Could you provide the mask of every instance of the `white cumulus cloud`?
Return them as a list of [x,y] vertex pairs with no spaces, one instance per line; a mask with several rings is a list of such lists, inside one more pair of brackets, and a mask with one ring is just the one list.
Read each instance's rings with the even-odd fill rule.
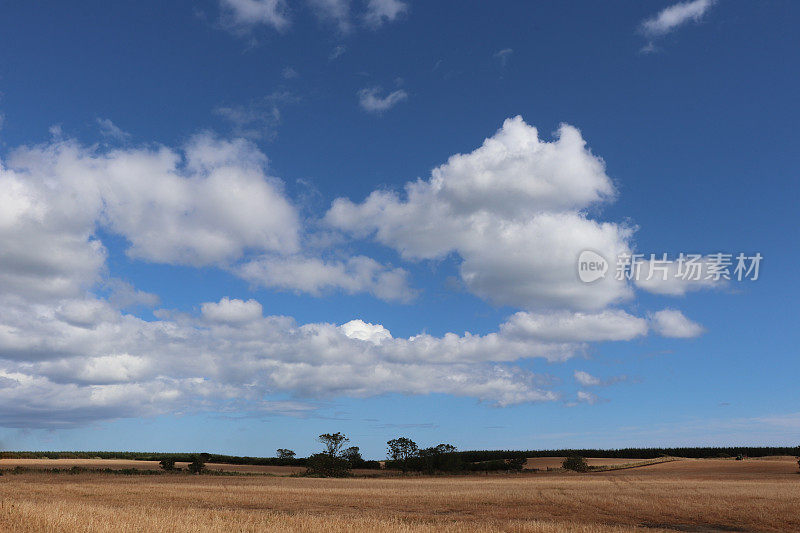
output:
[[629,314],[621,310],[605,310],[597,313],[567,312],[534,313],[519,312],[511,316],[502,326],[503,332],[508,335],[523,338],[531,338],[548,342],[586,342],[609,341],[627,341],[645,335],[648,330],[647,320]]
[[380,324],[374,324],[365,322],[359,319],[356,319],[339,326],[347,337],[362,340],[376,344],[380,344],[384,340],[392,338],[391,333]]
[[406,183],[404,195],[382,190],[372,192],[364,202],[358,204],[344,198],[335,200],[326,216],[328,223],[357,237],[370,237],[395,249],[407,260],[440,259],[455,251],[461,258],[461,278],[469,290],[493,303],[528,308],[600,309],[630,297],[633,293],[628,285],[609,276],[595,283],[583,284],[577,279],[576,262],[581,250],[593,249],[610,258],[628,250],[633,230],[624,225],[593,220],[585,214],[585,208],[613,199],[615,190],[600,158],[591,153],[578,130],[563,124],[556,140],[551,142],[541,140],[536,129],[516,117],[505,121],[501,129],[472,153],[454,155],[443,165],[433,170],[430,179]]
[[96,222],[104,224],[112,231],[126,237],[132,243],[127,254],[134,258],[176,264],[200,265],[217,264],[237,259],[248,248],[286,252],[297,251],[300,227],[296,210],[283,194],[281,182],[265,173],[267,158],[251,144],[243,140],[225,141],[203,133],[192,138],[180,153],[167,148],[117,150],[101,153],[68,141],[15,150],[9,160],[14,175],[24,179],[27,187],[35,187],[41,201],[48,204],[47,214],[39,221],[39,227],[51,216],[65,218],[64,224],[83,224],[84,235],[72,232],[75,238],[89,239]]
[[666,309],[653,313],[650,317],[652,328],[659,334],[665,337],[678,338],[692,338],[700,336],[705,332],[705,328],[689,319],[680,311],[672,309]]
[[[648,327],[668,337],[694,337],[703,329],[675,310],[661,310],[645,320],[613,306],[631,295],[631,287],[610,277],[588,285],[577,280],[576,261],[580,251],[589,248],[610,258],[630,249],[631,228],[590,218],[588,210],[614,198],[615,191],[599,157],[591,153],[578,130],[565,124],[554,141],[541,141],[535,128],[514,117],[472,153],[455,155],[431,173],[431,178],[407,183],[404,195],[375,190],[360,204],[340,197],[325,215],[326,231],[371,238],[398,251],[405,260],[441,259],[451,253],[459,255],[461,279],[470,291],[492,302],[524,308],[490,333],[452,332],[394,337],[386,326],[359,316],[343,324],[323,322],[299,323],[287,316],[266,315],[259,301],[226,297],[200,304],[198,314],[156,308],[150,321],[124,311],[132,305],[158,305],[158,298],[109,275],[105,248],[97,235],[109,232],[124,238],[129,258],[150,262],[226,269],[258,286],[322,294],[329,291],[368,292],[384,300],[407,301],[414,297],[406,269],[384,265],[366,256],[340,254],[330,249],[315,254],[305,220],[285,193],[281,180],[269,174],[267,157],[249,141],[222,139],[209,133],[193,136],[179,149],[156,145],[120,148],[86,147],[59,134],[47,144],[13,149],[6,161],[0,161],[0,425],[15,427],[68,427],[102,420],[198,410],[307,411],[295,402],[342,397],[367,397],[385,394],[450,394],[502,406],[560,399],[551,382],[518,362],[538,358],[555,363],[585,353],[588,342],[632,340],[646,334]],[[272,401],[275,394],[292,396],[290,404]],[[591,403],[598,400],[590,395],[578,399]]]
[[95,420],[172,412],[178,405],[182,410],[211,409],[234,404],[240,409],[254,408],[271,393],[289,393],[297,398],[366,397],[387,393],[418,394],[442,393],[474,398],[499,405],[558,399],[558,393],[547,388],[547,379],[511,364],[522,358],[566,359],[581,349],[579,345],[546,343],[509,338],[502,332],[481,335],[449,333],[439,337],[425,334],[395,339],[383,325],[356,319],[339,326],[327,323],[298,324],[287,316],[263,316],[259,302],[227,298],[202,304],[200,315],[157,313],[161,320],[147,321],[109,309],[102,300],[87,302],[65,314],[71,302],[46,307],[3,294],[0,303],[0,425],[29,426],[73,425]]
[[209,302],[201,304],[201,312],[203,317],[212,322],[234,324],[254,321],[262,316],[262,305],[257,301],[252,299],[247,301],[236,299],[230,299],[226,297],[217,302]]
[[[385,266],[363,255],[326,260],[317,257],[320,250],[303,248],[310,237],[297,210],[284,191],[283,181],[268,174],[266,156],[250,142],[242,139],[226,140],[206,133],[192,136],[180,150],[162,146],[102,149],[59,138],[42,145],[13,149],[6,167],[0,160],[0,289],[24,291],[29,298],[77,297],[103,279],[106,250],[96,235],[98,228],[122,236],[129,245],[125,253],[132,259],[175,265],[218,266],[240,275],[257,285],[319,294],[337,291],[349,293],[369,292],[382,299],[408,301],[414,297],[406,270]],[[158,298],[107,279],[115,306],[153,305]]]

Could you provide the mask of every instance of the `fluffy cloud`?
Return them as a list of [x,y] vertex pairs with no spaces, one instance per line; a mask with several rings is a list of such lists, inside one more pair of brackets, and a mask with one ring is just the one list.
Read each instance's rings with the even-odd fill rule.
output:
[[644,34],[652,37],[666,34],[691,21],[695,22],[699,22],[708,10],[712,7],[715,2],[714,0],[694,0],[675,4],[664,9],[654,16],[642,22],[641,26],[641,30]]
[[653,313],[650,317],[652,328],[659,334],[665,337],[678,338],[690,338],[697,337],[703,334],[705,330],[701,325],[694,322],[685,317],[681,311],[670,309],[666,309]]
[[398,89],[384,96],[380,96],[381,89],[376,87],[362,89],[358,92],[359,104],[365,111],[378,114],[390,109],[408,98],[408,94],[404,90]]
[[585,342],[630,340],[645,335],[649,329],[646,319],[633,316],[621,310],[606,310],[598,313],[579,313],[560,312],[541,314],[519,312],[510,317],[508,321],[501,326],[503,333],[512,337],[534,339],[546,342]]
[[300,398],[363,397],[393,392],[407,394],[441,393],[475,398],[499,405],[555,400],[559,394],[545,388],[546,379],[508,363],[524,358],[565,359],[581,349],[577,344],[555,344],[510,338],[503,333],[432,336],[425,334],[395,339],[385,327],[356,319],[340,326],[324,323],[298,325],[289,317],[263,316],[259,302],[227,299],[202,304],[200,316],[158,313],[163,319],[149,322],[114,310],[100,300],[64,301],[55,309],[4,296],[0,308],[0,412],[0,424],[17,424],[23,415],[30,417],[29,425],[82,423],[86,420],[161,413],[176,409],[216,409],[229,404],[252,409],[272,393],[288,393]]
[[92,328],[96,325],[114,319],[115,313],[113,309],[103,301],[89,298],[78,300],[68,300],[63,302],[56,310],[55,314],[58,319],[72,326],[83,328]]
[[226,297],[221,300],[217,303],[213,302],[203,303],[201,307],[202,316],[213,323],[234,324],[244,323],[253,321],[262,317],[262,307],[260,303],[254,300],[243,301],[236,299],[230,299]]
[[[286,316],[265,316],[259,301],[226,298],[201,304],[199,315],[155,309],[156,320],[144,320],[123,311],[129,306],[158,304],[156,297],[108,276],[105,249],[96,236],[98,227],[125,238],[129,257],[159,263],[223,267],[257,285],[320,294],[328,291],[369,292],[388,301],[412,299],[406,270],[384,266],[364,256],[324,258],[310,254],[305,244],[310,238],[297,210],[285,195],[281,181],[267,174],[267,157],[246,140],[223,140],[207,133],[193,137],[179,150],[161,146],[101,149],[58,138],[44,145],[16,149],[0,169],[0,425],[24,427],[61,427],[112,418],[198,410],[306,411],[272,403],[272,395],[290,395],[295,400],[399,394],[448,394],[503,405],[559,399],[548,380],[517,363],[534,358],[560,362],[585,352],[587,342],[629,340],[646,334],[649,322],[609,306],[630,296],[631,288],[610,278],[584,285],[577,280],[575,260],[582,249],[591,248],[610,258],[629,249],[630,228],[589,218],[585,210],[615,196],[601,160],[588,150],[578,130],[564,125],[556,141],[541,141],[536,130],[516,117],[473,153],[454,155],[428,179],[407,184],[405,196],[374,191],[361,205],[339,198],[325,216],[327,223],[349,234],[373,237],[410,260],[437,259],[456,252],[461,258],[460,273],[467,288],[490,301],[523,307],[494,332],[394,337],[386,327],[357,318],[344,324],[318,323],[300,324]],[[677,311],[664,310],[648,318],[652,328],[665,336],[690,337],[703,331]]]
[[347,337],[379,344],[384,340],[392,338],[391,333],[380,324],[375,324],[367,323],[359,319],[355,319],[342,325],[340,328]]
[[[124,237],[129,244],[128,257],[145,261],[196,266],[219,265],[259,285],[319,294],[339,290],[349,293],[369,292],[382,299],[407,301],[413,298],[406,270],[386,267],[367,257],[359,256],[329,262],[304,254],[302,242],[307,234],[296,208],[283,192],[283,182],[267,174],[267,158],[251,143],[242,139],[224,140],[207,133],[192,137],[180,151],[162,147],[100,150],[84,147],[74,141],[56,140],[48,144],[17,149],[9,159],[9,169],[0,164],[0,261],[0,287],[36,298],[77,297],[102,279],[106,250],[94,236],[98,226]],[[122,307],[141,304],[153,305],[154,295],[139,294],[131,287],[115,286],[113,299]]]
[[[102,419],[204,409],[260,409],[271,394],[290,394],[299,398],[442,393],[475,398],[500,405],[557,399],[541,377],[510,363],[530,356],[560,361],[584,350],[582,344],[540,341],[498,333],[395,338],[381,325],[355,320],[341,326],[323,323],[299,325],[288,317],[264,316],[260,303],[226,298],[200,305],[200,316],[155,311],[160,320],[146,321],[118,310],[129,305],[154,304],[156,299],[121,282],[109,282],[108,300],[89,293],[104,276],[105,249],[93,235],[98,224],[123,235],[130,243],[129,255],[148,260],[202,265],[227,264],[252,248],[266,252],[244,263],[273,269],[273,285],[289,283],[288,270],[304,268],[293,261],[298,257],[301,230],[296,212],[282,195],[280,183],[265,173],[266,158],[245,141],[224,141],[205,135],[193,138],[181,152],[162,147],[99,152],[66,140],[15,151],[0,172],[0,249],[2,254],[0,306],[0,425],[62,427]],[[353,291],[369,286],[386,297],[404,294],[404,271],[387,269],[364,257],[319,264],[294,282],[311,291],[331,286]],[[277,264],[262,264],[265,257],[277,258]],[[264,213],[266,205],[283,214]]]
[[[52,222],[61,227],[55,240],[87,255],[86,246],[78,246],[75,240],[88,241],[97,221],[130,240],[129,257],[150,261],[197,266],[222,263],[237,259],[248,248],[294,253],[299,247],[299,221],[295,209],[283,194],[281,181],[265,175],[266,157],[251,144],[242,140],[226,141],[204,134],[192,137],[181,154],[167,148],[118,150],[98,153],[68,140],[14,151],[9,161],[14,171],[9,177],[22,186],[12,200],[19,210],[24,205],[27,214],[41,213],[39,217],[27,221],[41,230]],[[13,231],[18,235],[21,224],[15,224]],[[94,255],[101,254],[97,243]]]
[[115,279],[111,279],[104,282],[104,287],[109,290],[108,301],[111,305],[118,309],[126,309],[140,306],[150,308],[154,307],[159,304],[160,299],[158,295],[135,289],[131,284]]
[[601,309],[631,296],[630,286],[609,276],[592,284],[581,284],[576,275],[576,259],[583,249],[594,249],[606,257],[614,257],[628,250],[632,229],[622,225],[592,220],[584,212],[585,208],[614,198],[615,191],[600,159],[588,150],[579,130],[563,124],[556,140],[551,142],[540,140],[536,129],[516,117],[505,121],[501,129],[472,153],[454,155],[443,165],[433,170],[430,179],[406,183],[404,197],[392,192],[374,191],[359,205],[341,197],[335,201],[326,216],[327,223],[361,237],[373,236],[377,241],[394,248],[406,259],[440,259],[455,251],[461,258],[461,278],[472,292],[494,303],[529,308]]
[[49,179],[46,174],[32,174],[23,170],[8,170],[0,161],[0,266],[0,294],[23,294],[26,298],[38,300],[79,295],[98,281],[100,271],[105,262],[106,252],[102,244],[94,238],[94,221],[101,207],[96,188],[81,181],[68,185]]
[[351,294],[362,292],[367,292],[382,300],[408,302],[415,298],[416,293],[409,286],[409,274],[405,269],[387,267],[368,257],[356,256],[343,260],[328,261],[315,257],[293,256],[282,257],[276,256],[264,256],[247,262],[236,268],[237,274],[258,286],[283,289],[303,292],[318,296],[336,290]]

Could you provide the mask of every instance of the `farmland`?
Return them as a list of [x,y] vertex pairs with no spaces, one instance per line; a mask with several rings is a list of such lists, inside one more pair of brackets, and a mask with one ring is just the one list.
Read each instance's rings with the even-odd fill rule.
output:
[[[344,479],[324,479],[290,476],[297,467],[229,465],[231,469],[251,475],[226,476],[175,474],[151,475],[117,475],[86,472],[74,474],[29,470],[37,468],[157,468],[149,462],[95,459],[2,459],[0,465],[7,472],[0,479],[0,529],[18,531],[371,531],[627,531],[642,527],[650,531],[800,531],[800,477],[794,457],[768,457],[741,461],[729,459],[685,459],[628,469],[583,474],[545,469],[557,466],[558,458],[532,458],[526,466],[543,470],[510,474],[437,476],[399,475],[384,471],[376,477],[357,476]],[[624,459],[589,459],[593,466],[626,464]],[[26,468],[22,473],[11,474],[17,465]],[[223,470],[225,465],[208,465]]]

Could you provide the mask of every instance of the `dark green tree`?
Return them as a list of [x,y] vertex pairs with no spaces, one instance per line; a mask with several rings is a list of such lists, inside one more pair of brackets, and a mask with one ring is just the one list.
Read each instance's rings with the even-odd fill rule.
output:
[[578,472],[587,472],[589,468],[588,464],[585,458],[578,456],[572,456],[564,459],[562,466],[564,469],[571,470]]
[[325,452],[332,457],[340,457],[342,448],[350,440],[343,434],[339,432],[332,434],[328,433],[319,435],[318,440],[320,442],[325,446]]
[[389,458],[396,462],[404,473],[408,471],[412,459],[418,456],[419,452],[418,445],[410,439],[405,437],[401,437],[387,441],[387,454]]
[[187,467],[189,471],[193,474],[198,474],[202,473],[205,469],[205,462],[201,454],[192,456],[192,460]]
[[362,467],[365,462],[360,452],[360,448],[356,446],[352,446],[343,450],[341,455],[343,459],[347,460],[351,468],[358,468]]
[[289,449],[286,449],[280,448],[276,450],[277,454],[277,458],[285,460],[290,460],[295,458],[296,454],[295,452]]
[[346,477],[349,473],[351,465],[347,457],[344,456],[347,451],[354,449],[358,452],[358,447],[350,448],[343,453],[343,446],[350,440],[343,434],[339,432],[331,434],[329,433],[319,435],[318,441],[324,445],[325,449],[323,452],[315,454],[309,457],[306,464],[307,468],[307,474],[316,476],[327,477]]
[[349,475],[350,463],[342,457],[335,457],[325,452],[311,455],[306,462],[306,474],[311,476],[324,477],[346,477]]

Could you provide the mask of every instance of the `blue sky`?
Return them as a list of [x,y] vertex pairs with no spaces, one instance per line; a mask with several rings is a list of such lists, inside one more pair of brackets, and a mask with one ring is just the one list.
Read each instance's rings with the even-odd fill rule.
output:
[[[321,432],[344,431],[369,457],[382,458],[386,440],[405,434],[425,446],[449,441],[462,449],[766,444],[795,445],[800,431],[797,386],[797,238],[797,125],[798,6],[790,2],[417,2],[413,0],[216,0],[166,3],[0,2],[0,444],[6,449],[196,450],[269,456],[280,446],[311,454]],[[665,254],[673,260],[681,253],[701,254],[702,280],[637,282],[613,279],[618,253]],[[763,255],[758,280],[706,280],[712,253]],[[611,264],[606,277],[589,284],[578,280],[577,255],[590,248]]]

